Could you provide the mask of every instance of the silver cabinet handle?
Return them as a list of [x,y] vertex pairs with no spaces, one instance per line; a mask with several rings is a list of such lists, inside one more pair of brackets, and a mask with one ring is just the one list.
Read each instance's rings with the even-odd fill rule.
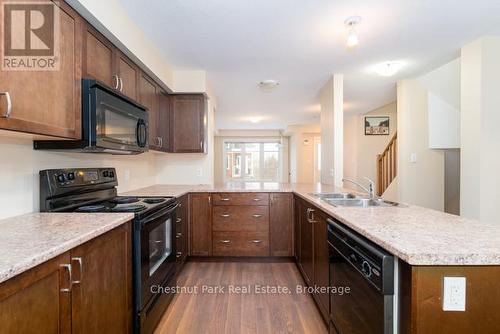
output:
[[120,76],[118,79],[119,79],[120,85],[119,91],[122,92],[123,92],[123,80]]
[[119,76],[115,74],[116,75],[113,75],[114,80],[115,78],[115,85],[114,89],[117,90],[118,90],[119,86]]
[[231,242],[230,240],[220,240],[221,243],[227,244]]
[[0,92],[0,95],[5,95],[7,103],[7,107],[6,111],[2,117],[4,118],[8,118],[11,116],[12,110],[12,102],[11,97],[9,93],[10,92]]
[[78,264],[79,271],[78,269],[79,275],[78,280],[72,280],[72,284],[80,284],[82,280],[83,274],[83,267],[82,258],[80,257],[72,257],[73,258],[71,260],[73,265],[73,262],[79,263]]
[[180,258],[182,256],[182,252],[177,252],[176,255],[177,258]]
[[227,202],[228,201],[230,201],[230,198],[222,198],[219,200]]
[[208,196],[208,205],[211,206],[211,202],[212,202],[211,196]]
[[203,141],[204,140],[200,141],[200,149],[203,149]]
[[314,218],[314,214],[315,210],[310,208],[308,208],[307,211],[307,218],[308,222],[312,224],[313,223],[315,223]]
[[68,287],[66,288],[62,288],[61,287],[60,292],[71,292],[72,288],[73,281],[72,280],[72,273],[71,264],[60,264],[60,267],[68,271]]
[[182,222],[182,218],[177,218],[176,221],[176,223],[178,223]]
[[182,232],[181,234],[180,232],[176,234],[176,238],[181,238],[182,236]]
[[260,214],[253,214],[252,217],[255,218],[259,218],[263,216]]
[[159,137],[160,141],[160,147],[163,147],[163,138],[161,137]]
[[252,240],[252,244],[253,243],[257,244],[262,242],[262,240],[261,240],[255,239],[257,240]]
[[254,198],[253,201],[258,202],[262,200],[259,198]]
[[221,217],[225,218],[229,218],[231,216],[228,214],[221,214]]

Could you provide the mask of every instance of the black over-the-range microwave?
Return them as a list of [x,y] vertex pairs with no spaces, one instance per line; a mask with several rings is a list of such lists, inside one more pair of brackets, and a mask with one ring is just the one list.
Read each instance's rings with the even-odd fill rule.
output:
[[149,121],[147,108],[100,82],[92,79],[82,79],[82,140],[40,140],[34,141],[34,149],[43,150],[67,150],[91,153],[132,154],[139,154],[148,150],[148,127]]

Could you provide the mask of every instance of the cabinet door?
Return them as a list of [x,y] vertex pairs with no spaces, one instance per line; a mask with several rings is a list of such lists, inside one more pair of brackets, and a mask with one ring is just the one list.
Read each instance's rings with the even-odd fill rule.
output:
[[0,321],[2,333],[31,333],[36,334],[69,333],[71,329],[71,291],[60,291],[70,286],[68,270],[60,265],[69,264],[70,259],[69,253],[65,253],[22,274],[1,284],[0,285]]
[[171,136],[170,132],[171,114],[171,102],[169,97],[166,93],[162,92],[159,95],[159,111],[157,131],[158,131],[158,136],[160,137],[161,151],[167,152],[171,152]]
[[[314,285],[318,287],[329,287],[329,256],[327,230],[327,218],[323,213],[316,210],[312,215],[314,222],[313,224],[314,228]],[[314,296],[318,304],[323,317],[328,323],[329,319],[329,293],[319,293]]]
[[271,256],[293,256],[293,195],[285,193],[280,194],[276,193],[277,194],[271,194],[270,199],[270,224],[269,228],[270,234],[270,252]]
[[101,236],[71,250],[71,260],[73,271],[72,312],[72,333],[130,333],[132,326],[132,252],[131,226],[128,222]]
[[116,72],[119,77],[119,90],[125,95],[129,97],[134,100],[138,100],[138,88],[139,68],[122,53],[117,50],[116,53]]
[[198,256],[210,256],[212,253],[212,229],[211,198],[211,194],[190,194],[190,234],[191,238],[190,245],[191,250],[189,255]]
[[177,95],[172,97],[171,129],[172,133],[172,152],[177,153],[202,153],[206,152],[206,134],[208,122],[205,97],[200,93],[195,95]]
[[139,80],[139,102],[143,105],[148,108],[149,118],[149,145],[150,149],[155,150],[161,150],[161,145],[160,138],[158,134],[159,114],[158,106],[159,104],[159,99],[158,90],[155,82],[143,73],[141,73]]
[[83,47],[83,77],[86,78],[96,79],[113,88],[118,89],[119,85],[118,76],[114,68],[115,47],[103,36],[88,24],[84,32]]
[[[82,38],[83,21],[66,3],[60,2],[60,34],[59,43],[60,55],[59,70],[51,71],[0,71],[0,92],[5,93],[0,96],[0,129],[4,129],[65,138],[81,139],[81,84],[80,79],[82,55],[80,46]],[[8,115],[7,96],[11,98],[12,106]]]
[[300,263],[300,254],[301,240],[300,242],[301,236],[301,228],[302,206],[302,202],[298,197],[294,196],[294,214],[293,212],[294,218],[294,256],[297,263]]
[[299,264],[301,268],[306,281],[309,285],[313,283],[314,276],[313,251],[313,222],[310,218],[311,215],[308,213],[312,208],[305,203],[301,206],[302,208],[302,212],[300,222],[300,257]]

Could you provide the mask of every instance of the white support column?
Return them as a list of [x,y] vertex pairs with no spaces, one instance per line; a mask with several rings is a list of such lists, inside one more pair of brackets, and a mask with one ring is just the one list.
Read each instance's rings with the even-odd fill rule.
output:
[[320,91],[319,96],[321,107],[321,176],[322,183],[333,185],[342,186],[343,170],[343,74],[334,74]]
[[500,155],[500,132],[498,128],[500,121],[500,90],[500,37],[485,37],[471,43],[462,48],[461,64],[461,214],[466,217],[479,219],[484,222],[500,222]]

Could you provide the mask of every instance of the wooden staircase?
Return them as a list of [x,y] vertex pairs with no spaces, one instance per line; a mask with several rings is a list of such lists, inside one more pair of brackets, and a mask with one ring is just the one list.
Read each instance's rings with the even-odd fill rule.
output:
[[383,152],[377,156],[377,195],[382,197],[382,195],[397,175],[397,134],[396,132]]

